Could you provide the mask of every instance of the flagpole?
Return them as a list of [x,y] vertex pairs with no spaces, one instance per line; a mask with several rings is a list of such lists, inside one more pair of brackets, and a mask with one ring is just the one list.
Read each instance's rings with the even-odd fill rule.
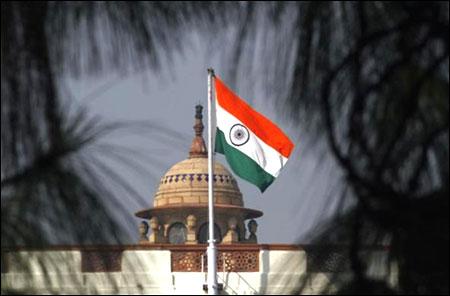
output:
[[208,295],[218,295],[216,255],[217,251],[216,250],[214,236],[214,207],[213,186],[214,180],[213,173],[214,175],[213,156],[212,131],[212,110],[213,106],[212,89],[212,82],[214,75],[214,71],[211,67],[208,70],[208,181],[208,201],[209,223],[209,236],[207,253],[208,263],[208,272],[207,281],[208,291]]

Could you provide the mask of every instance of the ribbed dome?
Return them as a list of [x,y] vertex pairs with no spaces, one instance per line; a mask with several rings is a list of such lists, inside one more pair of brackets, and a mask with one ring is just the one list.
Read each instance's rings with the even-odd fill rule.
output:
[[[135,215],[140,218],[149,220],[152,233],[148,238],[143,234],[143,243],[183,243],[190,244],[205,243],[208,236],[208,187],[209,183],[208,164],[208,152],[202,135],[204,128],[202,121],[202,106],[196,105],[195,126],[194,124],[195,135],[189,151],[189,158],[172,166],[161,179],[154,198],[153,207],[139,211]],[[263,213],[257,210],[245,208],[242,195],[235,179],[232,175],[222,164],[215,162],[213,176],[215,229],[215,238],[226,243],[236,243],[241,242],[256,243],[257,239],[254,230],[247,239],[244,220],[261,217]]]
[[[195,157],[180,162],[171,167],[168,171],[162,178],[158,189],[155,195],[154,204],[155,208],[168,206],[189,205],[207,205],[208,201],[208,167],[207,158],[201,157]],[[224,205],[243,206],[243,202],[242,195],[235,179],[230,173],[222,164],[215,162],[214,173],[214,197],[216,205]]]

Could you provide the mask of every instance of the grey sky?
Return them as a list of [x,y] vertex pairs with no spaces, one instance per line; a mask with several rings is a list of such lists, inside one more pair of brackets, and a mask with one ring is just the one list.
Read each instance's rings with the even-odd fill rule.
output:
[[[169,140],[165,141],[152,136],[152,131],[141,137],[129,135],[107,139],[123,146],[134,148],[155,159],[154,162],[142,162],[148,171],[147,173],[126,170],[114,164],[110,164],[146,199],[141,201],[124,196],[123,201],[125,212],[121,211],[117,213],[118,217],[126,217],[141,209],[151,207],[160,177],[173,165],[187,157],[193,135],[194,107],[198,102],[206,106],[207,94],[207,68],[211,66],[215,69],[217,75],[223,76],[220,54],[206,54],[207,48],[200,42],[194,42],[197,44],[186,50],[184,54],[176,56],[171,67],[158,74],[149,71],[122,76],[115,74],[105,75],[98,77],[85,77],[79,80],[68,79],[68,86],[72,96],[93,114],[99,114],[105,121],[128,120],[149,120],[157,122],[181,133],[184,137],[175,141]],[[298,242],[307,243],[305,236],[318,223],[333,214],[338,199],[333,197],[333,191],[338,177],[332,168],[333,163],[325,153],[319,153],[308,145],[308,136],[299,131],[301,127],[296,127],[274,111],[275,99],[267,96],[261,89],[252,88],[250,81],[241,81],[235,92],[258,110],[280,126],[296,144],[294,152],[283,171],[274,183],[262,195],[256,187],[237,177],[238,183],[243,194],[246,207],[257,209],[264,212],[264,216],[258,220],[259,225],[258,234],[260,243],[289,243]],[[136,217],[134,225],[127,226],[133,238],[137,240],[137,225],[139,221]],[[228,166],[222,155],[218,155],[216,160]],[[263,77],[254,76],[255,81],[263,80]]]

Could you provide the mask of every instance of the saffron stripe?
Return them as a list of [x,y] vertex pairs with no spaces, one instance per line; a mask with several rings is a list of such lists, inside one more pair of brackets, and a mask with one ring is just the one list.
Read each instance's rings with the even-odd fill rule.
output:
[[294,146],[291,140],[284,133],[281,129],[264,116],[252,109],[249,105],[230,90],[219,78],[215,77],[215,81],[216,97],[219,105],[237,118],[259,138],[267,144],[272,147],[285,157],[289,158]]
[[249,140],[243,145],[239,146],[235,146],[230,139],[230,131],[235,124],[244,124],[235,117],[219,105],[217,105],[216,109],[217,127],[224,133],[226,142],[233,147],[246,155],[254,161],[263,169],[274,177],[277,177],[288,160],[287,158],[282,155],[276,150],[257,137],[252,130],[248,130],[249,134]]

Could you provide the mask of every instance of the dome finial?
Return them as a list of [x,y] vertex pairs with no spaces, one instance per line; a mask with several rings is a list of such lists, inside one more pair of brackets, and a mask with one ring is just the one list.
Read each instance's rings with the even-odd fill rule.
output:
[[199,104],[195,106],[196,112],[195,118],[200,119],[204,118],[203,117],[202,113],[203,107],[203,106]]
[[193,128],[194,128],[195,132],[195,136],[192,143],[189,154],[190,159],[191,158],[202,158],[207,157],[207,151],[205,143],[202,134],[203,134],[204,126],[202,120],[203,116],[202,114],[203,106],[199,104],[195,106],[196,111],[195,118],[195,124]]

